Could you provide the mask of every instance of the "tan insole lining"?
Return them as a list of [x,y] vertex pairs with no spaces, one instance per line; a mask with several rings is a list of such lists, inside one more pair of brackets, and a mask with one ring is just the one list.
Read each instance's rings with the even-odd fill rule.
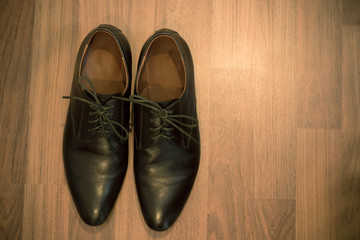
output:
[[[126,76],[124,60],[122,57],[119,47],[113,36],[106,32],[100,31],[95,33],[89,44],[83,59],[81,75],[87,76],[92,82],[97,93],[102,94],[106,94],[123,93],[126,86]],[[84,85],[88,85],[86,81],[84,81]]]
[[179,98],[182,94],[185,82],[185,72],[183,63],[177,46],[172,38],[168,36],[161,36],[154,39],[146,55],[145,63],[144,61],[139,78],[137,89],[140,95],[152,101],[159,102],[167,101]]

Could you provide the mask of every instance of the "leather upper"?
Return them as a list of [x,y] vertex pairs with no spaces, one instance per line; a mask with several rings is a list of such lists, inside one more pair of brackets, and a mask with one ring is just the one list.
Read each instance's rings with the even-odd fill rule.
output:
[[[174,223],[181,211],[189,195],[195,180],[199,165],[200,155],[200,138],[198,125],[194,128],[188,128],[181,126],[183,130],[192,136],[197,142],[194,141],[180,131],[175,128],[171,130],[165,127],[164,133],[165,137],[153,138],[158,132],[149,130],[152,128],[158,128],[162,123],[167,127],[171,127],[160,119],[155,117],[151,109],[134,103],[135,142],[134,167],[136,185],[140,204],[145,220],[151,229],[160,231],[168,229]],[[178,33],[168,29],[161,29],[149,38],[145,43],[141,51],[138,66],[137,77],[140,73],[140,67],[146,59],[146,53],[153,40],[157,37],[163,35],[169,36],[175,40],[185,67],[186,77],[186,83],[181,97],[172,101],[157,103],[163,108],[175,115],[186,115],[197,119],[196,103],[194,77],[194,69],[191,54],[188,46],[184,40]],[[184,118],[180,120],[185,123],[191,123],[188,119]],[[135,89],[135,94],[139,94]]]
[[[69,187],[76,207],[82,219],[89,225],[98,225],[103,223],[110,214],[119,192],[125,175],[128,163],[128,141],[120,141],[107,124],[105,128],[108,132],[106,136],[101,132],[88,130],[99,124],[92,122],[97,116],[89,114],[93,111],[90,105],[84,102],[71,99],[67,115],[63,139],[63,154],[65,171]],[[114,37],[119,45],[122,56],[123,55],[129,83],[127,88],[123,93],[113,94],[116,96],[127,97],[130,95],[131,65],[131,55],[129,43],[120,30],[110,25],[101,25],[86,36],[81,45],[78,54],[75,67],[70,97],[79,97],[91,101],[95,101],[79,86],[80,68],[81,61],[87,46],[92,36],[98,31],[106,31]],[[114,95],[108,95],[99,97],[103,106],[108,107],[107,111],[113,120],[128,128],[129,122],[129,102],[111,98]],[[120,127],[115,126],[116,130],[121,133],[123,131]],[[108,138],[111,145],[106,141],[106,137]]]

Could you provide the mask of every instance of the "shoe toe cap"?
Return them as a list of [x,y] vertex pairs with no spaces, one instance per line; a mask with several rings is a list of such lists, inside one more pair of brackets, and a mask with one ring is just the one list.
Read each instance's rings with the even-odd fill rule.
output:
[[110,214],[120,190],[125,176],[127,166],[126,162],[122,163],[119,159],[82,153],[82,156],[73,154],[67,158],[65,158],[65,167],[68,184],[74,202],[79,214],[83,221],[89,225],[95,226],[104,223]]
[[145,220],[148,226],[152,229],[158,231],[162,231],[166,230],[171,227],[176,220],[180,214],[183,208],[190,193],[190,186],[175,186],[170,184],[167,186],[155,186],[152,184],[149,185],[145,184],[140,185],[137,187],[141,209]]
[[104,223],[110,214],[113,207],[115,203],[120,187],[118,182],[118,184],[112,181],[96,182],[91,183],[89,180],[86,184],[76,183],[69,184],[72,196],[76,207],[80,216],[85,223],[89,225],[95,226]]
[[173,224],[178,216],[178,215],[180,212],[176,214],[168,214],[161,211],[161,209],[158,211],[156,211],[152,214],[146,213],[147,217],[145,219],[147,224],[152,230],[159,231],[164,231],[170,228]]
[[162,156],[155,161],[144,158],[150,155],[148,154],[136,160],[134,168],[137,191],[142,212],[146,222],[151,229],[158,231],[166,230],[171,227],[180,214],[189,196],[194,183],[198,167],[198,161],[197,157],[186,157],[180,155],[174,158]]
[[101,206],[94,206],[90,207],[85,207],[79,211],[78,211],[81,218],[85,223],[91,226],[97,226],[103,224],[107,219],[110,214],[110,211],[108,210],[103,209],[103,207]]

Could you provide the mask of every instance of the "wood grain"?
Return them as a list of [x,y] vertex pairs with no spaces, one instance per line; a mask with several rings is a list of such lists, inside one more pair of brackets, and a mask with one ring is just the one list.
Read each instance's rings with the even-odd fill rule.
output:
[[[209,178],[207,231],[209,239],[243,239],[245,235],[244,209],[244,200],[247,194],[251,194],[253,181],[250,177],[253,170],[252,166],[252,151],[251,153],[253,135],[251,124],[247,126],[247,116],[243,114],[241,110],[245,108],[246,105],[252,103],[245,96],[240,104],[236,103],[233,98],[228,98],[237,92],[243,93],[246,88],[246,84],[236,80],[241,76],[241,72],[230,71],[219,69],[213,69],[211,75],[210,93],[212,97],[210,101],[211,106],[210,113],[210,126],[214,126],[211,132],[211,137],[208,161],[212,163],[209,166]],[[241,144],[243,142],[250,142],[249,147]],[[224,84],[232,87],[223,88]],[[244,150],[248,147],[248,151]]]
[[34,44],[32,44],[32,69],[30,85],[28,90],[30,95],[35,97],[30,97],[30,117],[29,136],[27,140],[29,145],[28,152],[28,168],[27,183],[36,184],[64,184],[65,180],[62,161],[62,136],[65,116],[68,105],[68,101],[62,99],[62,96],[70,94],[70,83],[73,73],[73,66],[75,62],[77,49],[72,48],[72,44],[78,47],[79,43],[75,37],[72,37],[73,25],[69,20],[76,14],[71,11],[73,5],[71,1],[62,1],[50,2],[36,1],[35,6],[35,14],[33,34]]
[[[130,1],[69,0],[55,1],[16,1],[2,0],[0,4],[0,52],[0,187],[0,239],[173,239],[356,239],[360,239],[360,168],[360,30],[358,24],[358,1],[289,0],[193,1],[168,0]],[[155,232],[149,229],[143,219],[136,194],[133,171],[133,135],[130,134],[129,168],[121,191],[111,216],[105,224],[97,227],[86,226],[79,217],[69,192],[64,175],[62,157],[62,136],[68,102],[60,97],[69,94],[77,51],[86,34],[101,23],[113,24],[122,30],[129,40],[132,50],[134,76],[140,50],[148,37],[155,31],[164,27],[176,30],[187,42],[192,52],[195,66],[195,77],[202,146],[200,169],[191,195],[182,213],[172,228],[164,232]]]
[[5,240],[20,239],[22,233],[23,217],[24,188],[22,184],[7,184],[1,183],[0,186],[1,191],[0,194],[0,239]]
[[[295,4],[290,1],[258,1],[255,5],[256,13],[251,21],[254,25],[250,29],[254,29],[252,55],[256,56],[252,64],[253,76],[246,81],[253,81],[255,89],[254,118],[254,197],[268,199],[295,199],[295,175],[296,143],[295,139],[296,135],[296,111],[295,113],[296,106],[294,86],[295,54],[295,32],[293,27],[295,24]],[[263,46],[259,49],[257,46]]]
[[342,1],[343,9],[343,24],[348,25],[360,25],[360,1],[354,0],[344,0]]
[[29,95],[28,91],[31,65],[29,63],[31,59],[32,30],[33,26],[34,10],[34,1],[1,1],[0,6],[0,19],[1,23],[0,30],[1,34],[0,41],[0,48],[1,52],[0,61],[0,126],[0,183],[24,183],[26,174],[26,157],[29,114],[27,99]]
[[26,179],[27,149],[28,122],[29,120],[28,100],[29,93],[27,89],[29,85],[31,52],[33,20],[34,16],[34,1],[0,1],[0,49],[1,53],[0,58],[0,153],[0,239],[8,240],[13,239],[19,239],[22,234],[23,217],[24,185]]
[[24,212],[24,219],[22,239],[69,239],[67,236],[68,228],[67,223],[69,219],[68,211],[63,211],[69,208],[70,202],[69,196],[67,193],[66,195],[67,189],[64,185],[56,185],[50,184],[46,185],[34,184],[26,184],[25,187]]
[[336,197],[340,192],[340,174],[339,170],[341,166],[341,150],[339,142],[340,136],[340,130],[326,130],[302,129],[298,130],[297,143],[297,164],[296,168],[297,172],[296,185],[296,239],[336,239],[337,224],[337,212],[338,206]]
[[339,196],[340,213],[338,217],[339,221],[339,228],[338,237],[344,239],[360,239],[360,148],[360,72],[359,68],[360,64],[360,26],[347,26],[342,28],[342,73],[343,83],[342,87],[343,95],[343,123],[341,143],[342,151],[341,160],[342,164],[341,169],[341,190]]
[[297,116],[297,127],[302,128],[338,129],[341,128],[342,113],[341,108],[341,35],[341,1],[303,0],[305,1],[298,1],[297,8],[297,42],[296,46],[297,62],[296,76]]
[[[238,122],[244,114],[250,116],[247,120],[248,125],[253,126],[253,140],[246,148],[253,150],[254,167],[250,172],[254,173],[253,194],[260,198],[295,198],[295,192],[295,125],[296,121],[295,114],[296,104],[294,96],[294,90],[295,32],[293,27],[295,23],[295,7],[292,1],[245,1],[241,4],[231,1],[214,1],[213,30],[212,66],[221,66],[221,69],[236,68],[240,74],[235,76],[235,84],[241,83],[244,87],[240,91],[236,89],[214,100],[225,99],[220,104],[230,96],[238,96],[235,100],[231,99],[235,104],[222,107],[229,108],[229,112],[233,111],[239,113]],[[222,81],[224,85],[230,88],[234,88],[232,71],[228,71]],[[244,97],[250,101],[247,106],[242,103]],[[237,110],[243,105],[242,111]],[[221,115],[226,118],[228,113]],[[237,63],[233,67],[232,62]]]
[[272,200],[252,199],[248,199],[246,202],[246,239],[295,239],[295,200],[280,200],[276,199]]

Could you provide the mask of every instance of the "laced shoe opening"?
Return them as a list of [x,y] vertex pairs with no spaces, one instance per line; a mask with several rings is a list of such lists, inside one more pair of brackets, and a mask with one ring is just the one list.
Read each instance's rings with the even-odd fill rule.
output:
[[[81,61],[80,76],[84,75],[91,79],[97,93],[100,94],[107,94],[124,93],[128,83],[126,69],[125,61],[123,57],[119,46],[114,36],[105,31],[97,31],[92,37],[86,47]],[[88,88],[90,88],[85,80],[84,85]]]
[[145,54],[145,59],[140,69],[139,79],[137,82],[137,90],[140,96],[141,96],[155,102],[162,102],[180,98],[185,88],[185,70],[184,63],[177,45],[172,37],[164,35],[155,38],[150,44],[150,46]]

